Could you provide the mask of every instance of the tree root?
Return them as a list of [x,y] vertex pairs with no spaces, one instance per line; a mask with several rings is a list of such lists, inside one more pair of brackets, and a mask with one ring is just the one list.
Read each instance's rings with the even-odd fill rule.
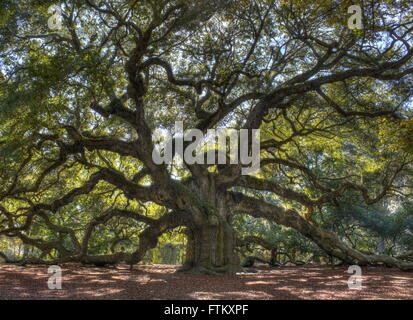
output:
[[282,267],[289,263],[291,263],[295,265],[296,266],[300,266],[308,264],[304,261],[300,261],[288,260],[282,263],[276,262],[275,263],[269,260],[254,256],[248,256],[241,265],[243,267],[250,268],[248,267],[253,267],[256,261],[258,261],[267,264],[271,267]]
[[176,271],[179,273],[189,274],[208,275],[234,275],[238,273],[245,272],[244,268],[239,265],[235,265],[229,264],[228,265],[220,266],[203,266],[199,265],[190,267],[184,266],[178,270]]

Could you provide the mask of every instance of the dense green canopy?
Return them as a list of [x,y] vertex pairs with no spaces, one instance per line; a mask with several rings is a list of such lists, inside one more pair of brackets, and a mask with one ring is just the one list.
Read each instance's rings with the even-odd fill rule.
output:
[[[0,251],[9,249],[17,240],[26,245],[24,258],[32,262],[76,261],[101,264],[124,261],[132,265],[144,259],[149,250],[168,243],[178,248],[186,244],[184,269],[209,273],[238,271],[239,257],[260,247],[270,251],[287,250],[292,259],[307,260],[313,255],[329,255],[346,263],[383,264],[409,270],[413,268],[408,252],[413,249],[412,168],[413,18],[410,1],[385,1],[223,0],[149,0],[79,1],[3,0],[0,12],[0,229]],[[152,158],[152,134],[157,129],[172,132],[175,121],[183,121],[186,129],[197,128],[203,131],[214,128],[261,129],[261,169],[254,175],[241,175],[241,165],[155,164]],[[363,9],[363,29],[350,29],[348,7],[358,3]],[[377,256],[376,248],[379,241],[384,243]],[[61,20],[49,20],[60,12]]]

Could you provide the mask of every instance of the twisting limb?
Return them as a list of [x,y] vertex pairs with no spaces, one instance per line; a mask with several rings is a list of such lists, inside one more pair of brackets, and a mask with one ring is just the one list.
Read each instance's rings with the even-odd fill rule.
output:
[[250,215],[257,218],[263,218],[288,227],[292,227],[308,238],[314,241],[318,246],[329,254],[347,263],[357,263],[363,265],[384,265],[396,267],[402,270],[409,271],[413,270],[413,263],[400,260],[389,256],[377,255],[366,255],[350,247],[339,240],[337,236],[330,232],[326,231],[315,225],[311,224],[303,218],[293,209],[286,210],[280,207],[271,204],[265,201],[243,195],[237,195],[238,203],[233,202],[232,209],[236,213],[241,213]]

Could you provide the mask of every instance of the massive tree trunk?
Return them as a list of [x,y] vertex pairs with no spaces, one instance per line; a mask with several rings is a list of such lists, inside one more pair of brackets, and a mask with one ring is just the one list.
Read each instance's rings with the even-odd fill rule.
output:
[[225,197],[216,191],[213,184],[204,184],[199,190],[199,196],[202,201],[208,204],[203,206],[202,215],[198,215],[188,227],[186,232],[187,240],[186,255],[182,271],[192,273],[205,273],[209,274],[222,273],[227,273],[232,274],[241,271],[239,256],[235,253],[236,237],[235,233],[230,221],[231,215],[225,201]]
[[208,221],[202,226],[197,226],[187,229],[187,241],[186,256],[183,268],[184,271],[206,273],[234,273],[241,270],[239,258],[235,253],[235,236],[233,228],[225,219],[216,218],[212,221]]

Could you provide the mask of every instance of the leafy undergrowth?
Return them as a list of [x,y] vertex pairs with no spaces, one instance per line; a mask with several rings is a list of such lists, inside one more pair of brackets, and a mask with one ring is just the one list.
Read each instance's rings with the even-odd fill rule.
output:
[[0,299],[166,299],[413,299],[413,273],[402,272],[395,269],[377,268],[363,268],[363,286],[361,290],[349,290],[347,283],[350,276],[345,267],[335,268],[320,266],[288,267],[280,269],[259,268],[257,273],[249,273],[232,276],[221,276],[191,275],[175,273],[178,266],[154,265],[139,265],[131,272],[126,265],[109,268],[85,267],[73,264],[64,264],[62,268],[62,290],[49,290],[46,282],[50,276],[47,272],[47,266],[30,266],[0,265]]

